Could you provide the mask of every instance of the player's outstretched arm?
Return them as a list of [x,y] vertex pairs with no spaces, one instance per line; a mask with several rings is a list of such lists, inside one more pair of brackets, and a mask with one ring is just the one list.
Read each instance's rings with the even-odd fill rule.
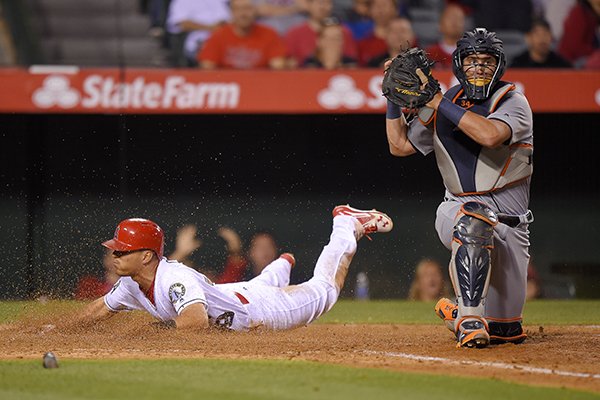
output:
[[179,316],[174,319],[176,329],[183,329],[188,330],[197,329],[195,330],[205,329],[209,327],[208,316],[205,305],[200,303],[196,303],[185,307]]
[[104,301],[104,296],[95,300],[89,304],[74,318],[73,322],[78,325],[89,325],[95,322],[107,319],[116,314],[107,307]]

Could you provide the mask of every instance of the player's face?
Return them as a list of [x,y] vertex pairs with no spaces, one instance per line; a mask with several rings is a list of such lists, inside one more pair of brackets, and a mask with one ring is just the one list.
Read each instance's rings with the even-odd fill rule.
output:
[[494,56],[486,54],[473,54],[464,58],[463,63],[463,70],[469,82],[470,83],[476,86],[484,86],[491,81],[497,67],[497,62]]
[[136,251],[113,251],[112,256],[114,267],[116,274],[120,276],[133,276],[137,274],[143,265],[142,261],[143,261],[145,254],[148,250],[138,250]]

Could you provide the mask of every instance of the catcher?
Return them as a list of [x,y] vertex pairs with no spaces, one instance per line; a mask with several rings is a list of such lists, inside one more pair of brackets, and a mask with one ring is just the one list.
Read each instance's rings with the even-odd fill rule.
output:
[[[526,337],[521,324],[526,293],[529,240],[528,226],[533,220],[532,212],[528,210],[533,148],[532,113],[526,98],[512,83],[501,81],[506,64],[502,41],[493,33],[481,27],[464,33],[453,54],[453,72],[460,83],[442,94],[430,68],[432,64],[421,49],[410,49],[388,63],[382,87],[388,102],[386,118],[387,137],[391,154],[398,156],[408,156],[418,152],[426,155],[433,151],[445,186],[445,198],[437,210],[435,226],[441,242],[451,251],[449,271],[457,300],[456,304],[441,298],[435,308],[436,313],[456,336],[458,347],[484,347],[491,343],[522,342]],[[419,117],[407,122],[401,108]]]

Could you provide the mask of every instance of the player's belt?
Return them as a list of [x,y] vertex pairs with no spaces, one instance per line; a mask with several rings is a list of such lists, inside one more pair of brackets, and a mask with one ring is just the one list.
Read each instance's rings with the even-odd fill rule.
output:
[[531,210],[528,210],[526,214],[515,216],[510,215],[498,214],[498,220],[502,223],[507,225],[510,227],[514,228],[523,223],[529,224],[533,222],[534,218]]
[[241,303],[245,305],[250,303],[249,302],[242,294],[241,294],[237,292],[234,292],[235,296],[239,299]]

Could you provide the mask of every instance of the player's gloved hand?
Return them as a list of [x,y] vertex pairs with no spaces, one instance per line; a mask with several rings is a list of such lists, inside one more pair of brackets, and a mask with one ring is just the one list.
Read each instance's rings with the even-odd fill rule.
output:
[[424,107],[440,90],[439,82],[433,77],[431,70],[433,62],[428,59],[424,51],[418,48],[412,48],[401,53],[389,63],[384,75],[382,86],[382,91],[384,96],[393,103],[407,109],[418,109]]

